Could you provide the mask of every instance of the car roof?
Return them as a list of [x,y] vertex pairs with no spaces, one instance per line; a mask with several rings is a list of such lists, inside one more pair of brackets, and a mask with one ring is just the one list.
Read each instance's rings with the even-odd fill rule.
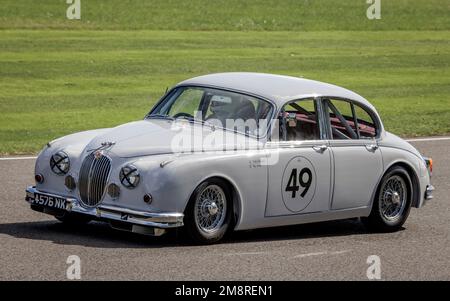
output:
[[195,77],[181,82],[177,86],[187,85],[200,86],[207,86],[240,91],[260,96],[273,101],[279,108],[287,101],[308,97],[327,96],[348,99],[364,105],[374,110],[373,106],[364,98],[356,93],[341,87],[323,82],[290,76],[261,73],[241,72],[230,72],[226,73],[217,73]]

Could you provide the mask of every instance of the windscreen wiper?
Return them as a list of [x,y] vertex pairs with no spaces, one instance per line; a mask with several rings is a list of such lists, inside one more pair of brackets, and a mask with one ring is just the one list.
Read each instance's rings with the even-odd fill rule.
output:
[[161,114],[151,114],[153,115],[148,115],[147,118],[150,119],[165,119],[174,120],[174,118],[167,115]]

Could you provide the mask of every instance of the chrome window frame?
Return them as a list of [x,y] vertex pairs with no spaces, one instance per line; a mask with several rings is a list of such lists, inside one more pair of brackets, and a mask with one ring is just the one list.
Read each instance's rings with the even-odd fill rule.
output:
[[[373,111],[372,109],[356,101],[351,99],[333,96],[321,96],[317,98],[321,103],[321,107],[323,112],[324,126],[326,137],[327,140],[334,141],[351,141],[378,140],[381,136],[382,130],[381,121]],[[325,109],[328,107],[324,100],[330,100],[334,100],[348,102],[354,106],[358,106],[364,110],[371,117],[375,127],[376,133],[374,137],[370,138],[366,137],[362,138],[358,135],[358,138],[354,139],[351,138],[347,139],[334,139],[332,133],[330,117],[328,111]],[[357,119],[356,112],[355,115]]]
[[311,95],[303,97],[292,99],[287,101],[283,103],[277,111],[277,113],[274,118],[277,120],[279,115],[283,110],[285,106],[299,101],[306,100],[313,100],[316,112],[317,124],[319,131],[319,139],[309,140],[285,140],[280,139],[277,141],[273,141],[270,139],[273,133],[271,130],[271,136],[270,134],[269,141],[271,145],[288,146],[286,145],[293,146],[301,144],[323,142],[328,140],[325,130],[326,130],[325,125],[323,118],[323,106],[319,97]]

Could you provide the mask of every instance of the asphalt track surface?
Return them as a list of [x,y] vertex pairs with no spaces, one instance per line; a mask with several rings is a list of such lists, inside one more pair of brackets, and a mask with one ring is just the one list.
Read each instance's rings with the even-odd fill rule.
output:
[[69,266],[66,262],[69,255],[78,255],[81,260],[81,280],[307,280],[367,280],[368,256],[377,254],[381,262],[381,280],[450,280],[450,140],[412,142],[424,155],[431,156],[434,162],[433,184],[436,188],[434,199],[421,209],[413,209],[402,231],[388,234],[369,234],[356,219],[287,227],[237,232],[221,244],[209,246],[191,246],[173,234],[157,238],[113,230],[108,225],[96,222],[77,228],[69,228],[58,222],[50,216],[32,211],[24,200],[24,188],[33,183],[34,158],[0,161],[0,280],[66,280],[66,271]]

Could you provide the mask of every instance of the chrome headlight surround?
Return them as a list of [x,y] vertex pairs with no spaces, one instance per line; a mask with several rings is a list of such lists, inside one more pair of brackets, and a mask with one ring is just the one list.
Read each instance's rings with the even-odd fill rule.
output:
[[50,167],[53,172],[58,175],[65,175],[70,169],[70,161],[69,157],[65,152],[61,151],[60,151],[51,156],[50,161]]
[[140,175],[138,169],[133,165],[127,165],[123,167],[122,167],[120,171],[119,177],[121,184],[127,188],[132,189],[136,187],[139,183],[140,179]]

